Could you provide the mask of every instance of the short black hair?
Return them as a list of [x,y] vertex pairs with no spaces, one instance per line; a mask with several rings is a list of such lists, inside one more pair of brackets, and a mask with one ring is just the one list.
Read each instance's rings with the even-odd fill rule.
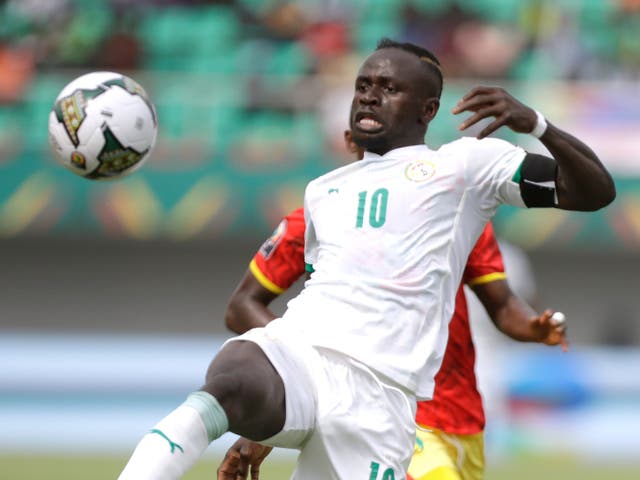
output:
[[418,57],[431,72],[435,74],[438,81],[437,91],[436,93],[439,98],[441,96],[443,85],[443,79],[440,62],[436,56],[432,52],[425,48],[408,42],[398,42],[386,37],[382,37],[377,44],[376,51],[384,49],[393,48],[403,50]]

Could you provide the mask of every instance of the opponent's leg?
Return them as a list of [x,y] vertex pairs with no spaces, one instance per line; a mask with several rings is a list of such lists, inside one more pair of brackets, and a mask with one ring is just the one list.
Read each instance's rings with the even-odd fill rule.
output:
[[206,376],[206,382],[201,391],[192,393],[184,403],[162,420],[141,440],[118,480],[174,480],[180,478],[200,457],[211,442],[229,430],[252,439],[261,440],[278,432],[284,424],[285,415],[284,386],[280,377],[260,348],[252,342],[236,341],[226,344],[212,362]]
[[458,452],[450,443],[445,441],[437,430],[432,431],[420,429],[416,430],[416,441],[413,454],[408,472],[412,479],[417,480],[461,480],[461,476],[458,468]]
[[416,443],[409,470],[409,478],[413,480],[482,480],[484,471],[484,457],[483,434],[465,435],[449,435],[438,430],[428,430],[419,428],[416,432]]

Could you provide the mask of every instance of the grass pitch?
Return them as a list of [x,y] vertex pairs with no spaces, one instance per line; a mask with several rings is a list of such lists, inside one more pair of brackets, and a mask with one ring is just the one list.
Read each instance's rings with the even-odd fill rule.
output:
[[[25,455],[0,455],[0,480],[115,480],[126,462],[126,457],[63,456]],[[513,459],[501,465],[489,466],[485,476],[485,480],[604,480],[614,478],[618,480],[637,480],[640,476],[640,464],[631,465],[599,464],[585,464],[574,459],[561,458],[534,457]],[[294,465],[288,461],[284,462],[276,459],[267,459],[260,476],[261,480],[287,480],[292,471]],[[187,480],[216,480],[217,460],[205,459],[197,464],[183,479]]]

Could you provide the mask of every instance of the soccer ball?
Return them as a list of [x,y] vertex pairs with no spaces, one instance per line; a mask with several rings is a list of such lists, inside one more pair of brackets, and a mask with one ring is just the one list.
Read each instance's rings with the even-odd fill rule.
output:
[[85,178],[95,180],[104,180],[120,178],[138,169],[149,157],[155,145],[157,134],[157,118],[155,108],[144,89],[135,81],[121,74],[109,72],[93,72],[77,78],[64,87],[56,99],[49,117],[49,141],[55,157],[64,167]]

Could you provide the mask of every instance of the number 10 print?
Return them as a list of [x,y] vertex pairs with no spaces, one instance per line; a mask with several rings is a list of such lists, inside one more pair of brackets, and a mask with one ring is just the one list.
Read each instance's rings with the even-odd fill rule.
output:
[[[384,188],[380,188],[373,192],[370,199],[368,221],[370,226],[374,228],[379,228],[385,223],[388,198],[388,190]],[[358,203],[356,223],[356,228],[362,228],[364,223],[364,217],[367,201],[368,191],[363,191],[358,194]]]

